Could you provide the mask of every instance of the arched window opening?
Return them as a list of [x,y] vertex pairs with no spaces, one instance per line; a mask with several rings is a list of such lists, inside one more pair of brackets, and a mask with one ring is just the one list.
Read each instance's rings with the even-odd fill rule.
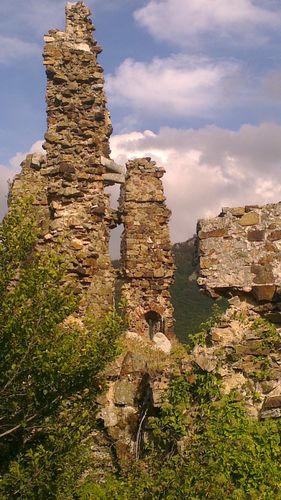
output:
[[145,319],[148,324],[149,328],[149,335],[150,339],[153,339],[154,335],[158,332],[162,332],[163,334],[163,327],[164,325],[163,320],[159,313],[155,311],[148,311],[145,315]]

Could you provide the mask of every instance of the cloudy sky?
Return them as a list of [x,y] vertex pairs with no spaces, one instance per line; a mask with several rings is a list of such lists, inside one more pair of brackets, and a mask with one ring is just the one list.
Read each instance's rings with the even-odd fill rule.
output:
[[[197,219],[218,214],[222,206],[281,201],[281,0],[194,0],[88,0],[97,29],[96,37],[104,49],[100,60],[106,71],[107,91],[114,128],[112,140],[112,154],[120,162],[134,156],[151,156],[166,168],[165,187],[168,205],[172,210],[171,232],[173,241],[183,241],[194,234]],[[43,34],[51,28],[64,28],[64,0],[1,0],[0,7],[0,175],[0,216],[4,213],[8,178],[12,177],[25,153],[39,148],[45,129],[45,77],[41,59]]]

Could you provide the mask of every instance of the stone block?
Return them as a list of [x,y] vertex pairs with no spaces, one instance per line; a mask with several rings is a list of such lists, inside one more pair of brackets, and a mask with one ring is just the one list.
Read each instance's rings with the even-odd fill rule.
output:
[[153,340],[154,343],[157,348],[158,349],[167,354],[169,354],[171,351],[172,345],[170,341],[163,333],[159,332],[154,335]]
[[260,242],[258,241],[263,241],[265,237],[265,231],[263,230],[249,230],[247,234],[248,241],[252,241],[251,242],[255,241]]
[[270,284],[274,283],[274,279],[272,267],[270,264],[266,265],[262,265],[254,264],[251,267],[251,271],[254,275],[254,277],[253,282],[257,284]]
[[123,379],[116,382],[114,386],[114,394],[113,398],[115,405],[120,406],[134,406],[138,391],[139,383],[138,381],[132,381],[127,379]]
[[228,233],[226,229],[222,228],[218,228],[206,232],[202,231],[199,232],[199,238],[201,239],[214,238],[218,238],[228,236]]
[[276,286],[274,285],[266,285],[262,286],[259,286],[253,287],[253,292],[258,301],[272,301],[273,298],[276,290]]
[[239,220],[239,224],[242,226],[250,226],[254,225],[259,224],[260,220],[259,214],[255,212],[247,212],[249,213],[245,213]]
[[216,369],[217,363],[217,361],[215,360],[211,354],[210,355],[198,346],[196,346],[192,354],[193,354],[192,358],[195,364],[202,370],[208,372],[212,372]]
[[262,412],[271,410],[280,410],[281,413],[281,397],[280,395],[278,396],[274,396],[270,397],[270,396],[265,399],[262,409]]
[[267,237],[268,240],[272,241],[276,241],[281,240],[281,230],[275,230],[271,232],[270,232]]

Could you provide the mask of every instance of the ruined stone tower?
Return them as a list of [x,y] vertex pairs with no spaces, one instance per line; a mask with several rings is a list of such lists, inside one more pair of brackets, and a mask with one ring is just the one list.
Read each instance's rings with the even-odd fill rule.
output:
[[80,2],[74,4],[68,3],[66,9],[66,32],[50,30],[45,39],[44,62],[46,67],[47,81],[47,93],[46,97],[48,124],[44,147],[47,153],[48,200],[51,216],[49,232],[49,240],[54,242],[59,238],[63,239],[64,250],[71,255],[70,277],[76,281],[79,290],[83,294],[81,306],[90,306],[98,314],[112,306],[114,274],[109,255],[109,229],[114,226],[113,214],[109,206],[109,196],[105,194],[103,175],[106,171],[102,158],[110,158],[109,138],[112,131],[110,118],[106,105],[103,71],[96,59],[101,50],[91,36],[94,28],[89,18],[90,12],[84,4]]
[[[80,298],[80,311],[82,315],[88,307],[97,318],[113,306],[115,275],[109,254],[110,231],[124,218],[124,231],[122,246],[122,272],[124,283],[122,293],[127,302],[130,327],[143,334],[170,333],[173,324],[169,290],[174,270],[168,227],[170,212],[166,207],[161,178],[164,172],[153,163],[146,159],[129,162],[126,179],[123,168],[110,159],[109,139],[112,132],[110,116],[106,106],[103,71],[96,59],[101,50],[92,36],[94,28],[89,16],[90,12],[83,2],[66,4],[66,31],[50,30],[45,37],[44,61],[47,77],[47,131],[44,145],[47,155],[29,155],[23,165],[22,173],[15,179],[11,193],[11,198],[28,192],[32,194],[41,217],[42,234],[39,246],[46,250],[55,247],[66,257],[68,268],[66,279]],[[105,187],[116,183],[124,184],[119,211],[111,209]]]
[[174,267],[168,225],[170,213],[165,204],[165,198],[161,179],[165,169],[159,168],[148,157],[144,159],[129,161],[127,165],[126,183],[121,187],[120,210],[123,215],[124,229],[121,246],[122,274],[125,281],[122,290],[122,294],[127,303],[130,328],[144,335],[152,337],[158,332],[169,334],[173,329],[173,309],[171,303],[169,290],[174,276]]

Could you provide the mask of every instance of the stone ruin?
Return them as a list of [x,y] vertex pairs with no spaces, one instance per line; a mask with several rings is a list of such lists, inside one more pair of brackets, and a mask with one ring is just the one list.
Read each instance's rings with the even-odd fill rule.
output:
[[131,327],[136,331],[145,331],[148,323],[151,338],[158,332],[172,333],[173,327],[173,310],[171,303],[169,290],[174,272],[174,266],[169,235],[168,224],[170,212],[166,207],[161,178],[165,172],[148,158],[144,159],[129,161],[127,165],[126,181],[121,189],[120,208],[124,225],[124,231],[122,237],[121,250],[122,274],[123,280],[122,295],[128,303],[128,313],[131,319]]
[[[212,371],[217,370],[222,380],[222,386],[225,394],[235,390],[239,397],[244,400],[250,414],[256,418],[281,418],[281,241],[281,203],[262,206],[255,205],[235,208],[224,208],[219,216],[212,219],[198,221],[198,229],[197,246],[199,269],[198,283],[202,289],[214,298],[225,297],[229,299],[229,308],[216,326],[211,329],[205,347],[197,346],[193,353],[194,360],[203,371]],[[276,331],[262,321],[264,317],[276,325]]]
[[[140,335],[151,337],[157,333],[170,334],[173,329],[173,310],[170,300],[169,288],[173,280],[174,268],[168,226],[170,211],[166,208],[161,178],[165,172],[147,158],[128,162],[127,172],[110,158],[109,140],[112,130],[110,115],[106,106],[103,70],[96,60],[101,49],[93,38],[94,27],[89,17],[91,13],[83,2],[66,4],[66,31],[50,30],[45,37],[44,61],[47,77],[47,107],[48,127],[43,147],[47,155],[29,154],[22,165],[22,172],[15,178],[9,198],[28,193],[32,195],[41,220],[42,236],[39,245],[45,249],[57,247],[69,260],[67,278],[70,285],[80,297],[80,310],[83,314],[88,308],[97,318],[113,306],[116,272],[113,268],[109,252],[110,231],[120,223],[124,223],[122,242],[121,263],[123,284],[122,293],[127,302],[129,327]],[[122,185],[119,210],[113,210],[110,206],[110,197],[105,188],[116,183]]]
[[[127,301],[130,331],[125,334],[126,349],[106,371],[107,391],[97,400],[100,410],[98,416],[104,427],[93,432],[91,448],[95,461],[95,470],[114,470],[117,455],[120,467],[139,455],[145,418],[160,408],[174,370],[170,350],[160,352],[149,338],[168,336],[173,332],[173,313],[169,289],[173,280],[174,270],[168,227],[170,213],[166,206],[161,179],[165,171],[148,158],[128,161],[126,172],[110,158],[109,138],[112,131],[110,116],[106,106],[103,71],[97,60],[100,49],[92,38],[93,26],[89,18],[90,12],[82,2],[66,4],[66,31],[51,30],[45,37],[44,62],[47,74],[47,103],[48,125],[44,147],[48,155],[30,154],[22,164],[22,172],[15,178],[10,193],[10,200],[30,193],[37,211],[41,229],[38,247],[46,251],[52,248],[58,249],[68,261],[67,281],[80,297],[80,316],[89,308],[97,318],[113,306],[116,274],[109,255],[110,230],[118,224],[124,224],[121,246],[122,297]],[[257,418],[281,417],[281,361],[279,337],[270,338],[265,327],[255,325],[261,314],[281,323],[281,228],[280,203],[262,207],[254,206],[224,209],[218,218],[199,221],[197,244],[199,268],[199,285],[213,297],[226,296],[231,304],[228,311],[208,333],[206,345],[197,345],[189,357],[183,357],[175,370],[188,377],[195,364],[204,372],[214,372],[221,377],[222,390],[226,395],[235,389],[238,398],[245,401],[250,414]],[[112,210],[105,188],[116,183],[121,185],[119,210]]]
[[198,224],[198,242],[200,275],[198,281],[199,285],[214,297],[223,296],[230,297],[235,295],[256,304],[259,310],[270,314],[271,319],[281,320],[280,308],[281,300],[281,203],[262,206],[250,206],[234,208],[224,208],[218,217],[208,220],[200,220]]

